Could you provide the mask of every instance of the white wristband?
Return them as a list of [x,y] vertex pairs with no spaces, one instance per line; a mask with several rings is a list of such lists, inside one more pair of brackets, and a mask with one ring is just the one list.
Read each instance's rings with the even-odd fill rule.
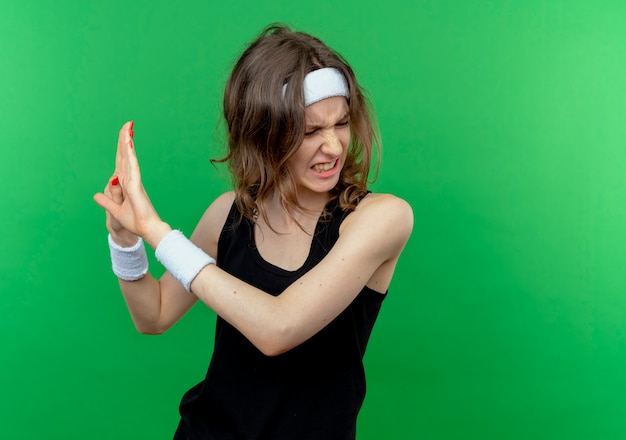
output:
[[163,237],[157,246],[155,252],[157,260],[184,286],[187,291],[190,292],[190,285],[193,280],[203,268],[210,264],[215,264],[216,260],[211,257],[185,237],[180,230],[172,230]]
[[131,247],[126,248],[120,246],[114,241],[109,233],[108,237],[113,273],[119,278],[126,281],[134,281],[140,279],[145,276],[148,271],[148,261],[143,241],[139,236],[136,244]]

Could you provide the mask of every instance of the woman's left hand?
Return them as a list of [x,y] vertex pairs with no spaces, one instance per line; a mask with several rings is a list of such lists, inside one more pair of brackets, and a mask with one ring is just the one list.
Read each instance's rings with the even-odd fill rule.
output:
[[133,142],[132,122],[127,122],[120,130],[118,141],[116,159],[116,166],[113,181],[119,185],[122,191],[122,197],[111,198],[110,191],[95,194],[94,199],[98,205],[105,209],[112,218],[109,223],[116,223],[132,234],[140,236],[154,248],[165,234],[172,229],[160,219],[142,184],[140,170]]

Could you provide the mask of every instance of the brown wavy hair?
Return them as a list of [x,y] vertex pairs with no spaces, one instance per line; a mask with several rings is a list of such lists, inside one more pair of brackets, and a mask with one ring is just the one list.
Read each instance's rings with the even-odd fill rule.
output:
[[[357,81],[353,70],[343,58],[317,38],[305,33],[294,31],[285,25],[274,24],[265,28],[243,53],[236,63],[226,85],[223,106],[224,117],[227,125],[228,149],[226,156],[213,162],[227,162],[232,176],[236,203],[241,214],[254,222],[259,214],[267,221],[263,205],[267,197],[276,189],[283,207],[290,213],[303,208],[298,202],[296,186],[285,164],[301,145],[305,131],[305,106],[303,92],[304,75],[321,68],[332,67],[342,72],[348,83],[350,93],[349,108],[351,139],[348,154],[337,185],[331,192],[331,199],[337,198],[342,209],[349,211],[355,208],[359,198],[366,193],[374,144],[379,153],[380,145],[378,132],[369,103]],[[380,154],[376,155],[376,172],[378,168]]]

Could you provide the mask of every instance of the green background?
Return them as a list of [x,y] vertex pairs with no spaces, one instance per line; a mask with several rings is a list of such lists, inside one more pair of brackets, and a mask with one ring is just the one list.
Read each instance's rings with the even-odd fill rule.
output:
[[[210,167],[209,158],[221,155],[224,138],[217,123],[223,84],[236,56],[264,25],[279,20],[319,36],[349,59],[375,103],[385,146],[381,174],[373,190],[397,194],[412,203],[416,226],[402,258],[366,355],[369,390],[359,421],[359,439],[626,439],[626,128],[626,3],[621,1],[281,1],[228,2],[5,0],[0,5],[0,202],[2,223],[0,229],[0,437],[15,439],[169,439],[175,429],[180,395],[202,378],[211,352],[214,315],[200,304],[164,336],[142,336],[135,331],[110,269],[103,214],[91,196],[103,188],[112,171],[118,128],[132,118],[146,186],[163,219],[189,233],[209,202],[230,185],[226,174]],[[155,274],[163,270],[151,259]]]

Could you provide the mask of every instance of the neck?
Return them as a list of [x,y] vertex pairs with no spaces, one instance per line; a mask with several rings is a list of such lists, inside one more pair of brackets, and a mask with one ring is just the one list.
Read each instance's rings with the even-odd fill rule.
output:
[[330,199],[330,193],[322,193],[314,194],[314,197],[299,197],[298,202],[302,208],[295,208],[294,212],[289,212],[281,203],[278,191],[274,191],[273,194],[264,201],[264,206],[268,221],[273,229],[280,231],[291,231],[294,227],[309,232],[313,231],[322,212]]

